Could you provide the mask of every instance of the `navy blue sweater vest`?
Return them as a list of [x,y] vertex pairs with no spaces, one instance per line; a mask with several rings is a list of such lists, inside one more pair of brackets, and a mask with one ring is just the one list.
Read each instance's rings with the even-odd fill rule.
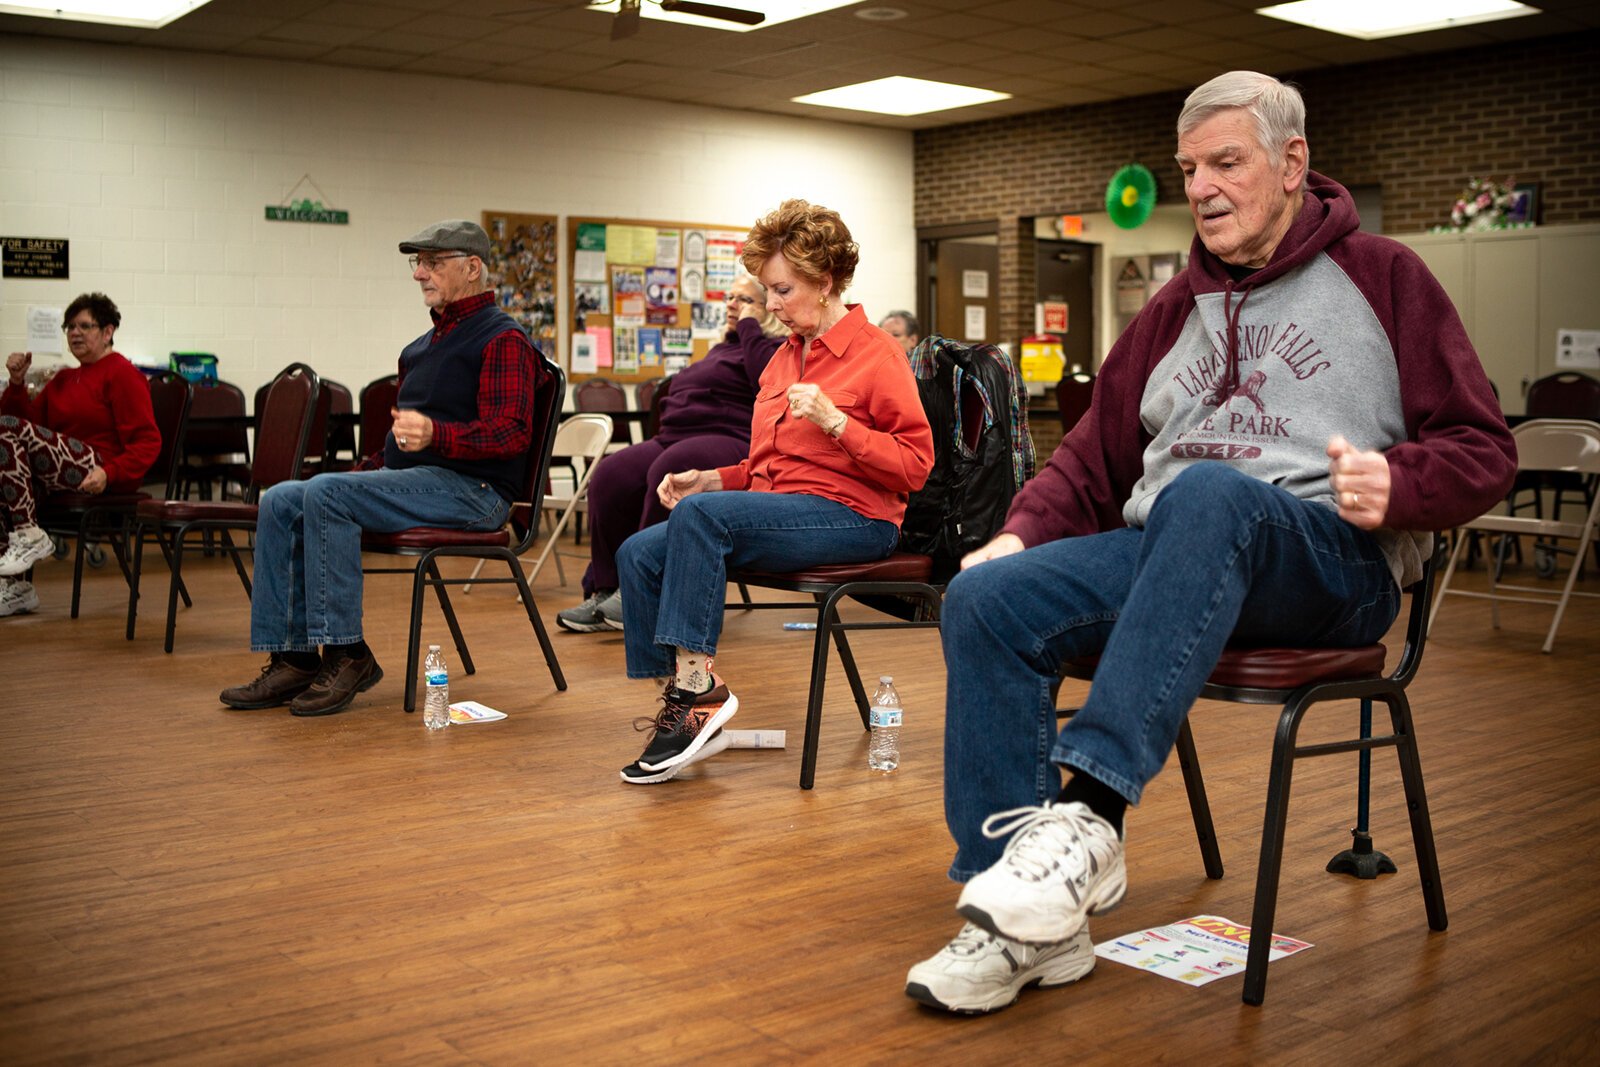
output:
[[[437,421],[464,423],[478,419],[477,397],[484,350],[489,341],[508,330],[522,331],[515,321],[498,307],[487,307],[472,314],[434,344],[431,330],[410,343],[400,354],[402,380],[396,407],[416,411]],[[508,503],[517,499],[526,488],[526,451],[504,457],[469,459],[447,457],[432,448],[414,452],[402,452],[397,446],[391,430],[386,442],[383,462],[388,469],[404,469],[422,466],[442,467],[491,485]]]

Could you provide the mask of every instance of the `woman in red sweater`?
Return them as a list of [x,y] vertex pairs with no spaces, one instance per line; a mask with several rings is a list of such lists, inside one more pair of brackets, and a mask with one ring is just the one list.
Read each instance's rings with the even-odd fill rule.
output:
[[122,321],[116,305],[103,293],[82,294],[67,307],[62,321],[69,348],[80,367],[61,369],[34,400],[24,384],[32,353],[12,353],[6,362],[10,381],[0,399],[0,510],[9,528],[9,538],[0,559],[0,616],[35,610],[39,602],[31,584],[18,578],[53,551],[50,537],[37,523],[36,483],[46,491],[67,491],[94,494],[135,491],[159,454],[162,445],[145,378],[126,358],[113,350],[114,333]]

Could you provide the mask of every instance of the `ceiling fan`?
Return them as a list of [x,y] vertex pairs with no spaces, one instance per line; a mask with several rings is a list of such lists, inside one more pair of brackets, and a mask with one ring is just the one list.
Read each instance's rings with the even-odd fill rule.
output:
[[[664,11],[753,26],[762,23],[766,16],[761,12],[689,0],[651,0]],[[633,36],[640,28],[642,0],[621,0],[613,21],[610,36],[610,40],[618,40]]]

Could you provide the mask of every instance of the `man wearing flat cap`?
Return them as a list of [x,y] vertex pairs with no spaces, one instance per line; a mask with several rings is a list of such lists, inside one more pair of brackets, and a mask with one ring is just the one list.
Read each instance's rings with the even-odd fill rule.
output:
[[434,326],[404,348],[399,359],[399,392],[384,450],[362,460],[353,471],[282,483],[263,493],[257,529],[250,648],[271,654],[257,679],[222,691],[220,702],[234,709],[257,709],[289,704],[292,715],[314,716],[338,713],[383,676],[362,636],[362,531],[392,532],[417,526],[483,531],[499,529],[523,484],[541,363],[523,329],[497,306],[485,280],[490,241],[482,227],[464,219],[433,224],[402,243]]

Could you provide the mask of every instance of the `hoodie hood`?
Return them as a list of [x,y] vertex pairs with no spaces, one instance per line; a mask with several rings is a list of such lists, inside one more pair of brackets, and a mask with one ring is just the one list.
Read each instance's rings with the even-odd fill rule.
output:
[[1190,285],[1195,294],[1223,291],[1226,322],[1226,367],[1213,388],[1209,402],[1219,407],[1239,392],[1238,322],[1251,288],[1274,280],[1306,263],[1340,239],[1359,228],[1359,217],[1349,192],[1337,182],[1308,169],[1300,209],[1266,265],[1239,282],[1234,280],[1225,263],[1207,249],[1197,233],[1193,240],[1187,272]]

